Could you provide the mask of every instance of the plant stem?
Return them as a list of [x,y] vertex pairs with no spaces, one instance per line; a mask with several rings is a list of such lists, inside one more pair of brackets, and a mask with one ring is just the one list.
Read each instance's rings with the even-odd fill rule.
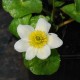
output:
[[51,16],[51,21],[54,22],[55,18],[55,0],[53,0],[53,4]]
[[70,20],[65,21],[58,25],[58,28],[62,27],[74,21],[73,19],[68,19]]

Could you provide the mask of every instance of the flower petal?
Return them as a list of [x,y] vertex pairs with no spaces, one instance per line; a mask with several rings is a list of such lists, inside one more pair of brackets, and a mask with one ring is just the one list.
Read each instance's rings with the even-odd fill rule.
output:
[[47,45],[42,48],[38,50],[37,57],[40,59],[45,59],[49,57],[51,53],[50,49],[48,45]]
[[51,50],[52,48],[56,48],[60,47],[63,43],[63,42],[56,34],[52,33],[49,34],[48,45],[50,46]]
[[15,43],[14,48],[16,51],[21,52],[25,52],[27,49],[29,45],[28,45],[27,41],[21,39]]
[[37,23],[36,26],[35,30],[39,30],[44,31],[47,33],[48,33],[51,26],[51,24],[47,22],[44,18],[40,18]]
[[28,37],[29,34],[33,31],[34,31],[34,28],[29,25],[19,25],[17,28],[18,36],[19,34],[20,38],[24,38]]
[[30,60],[34,58],[36,56],[37,52],[37,48],[31,47],[29,47],[26,52],[25,58],[26,60]]

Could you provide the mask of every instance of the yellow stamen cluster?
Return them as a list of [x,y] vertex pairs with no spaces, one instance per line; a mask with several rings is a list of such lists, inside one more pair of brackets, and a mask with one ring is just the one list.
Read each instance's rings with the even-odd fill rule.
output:
[[45,32],[37,30],[35,31],[33,31],[29,36],[29,44],[34,47],[37,48],[41,48],[46,45],[48,41],[48,37]]

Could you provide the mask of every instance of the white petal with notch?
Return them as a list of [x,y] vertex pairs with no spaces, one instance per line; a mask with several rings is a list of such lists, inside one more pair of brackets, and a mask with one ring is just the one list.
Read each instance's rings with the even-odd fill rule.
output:
[[39,49],[37,55],[38,58],[41,59],[45,59],[49,57],[51,53],[51,51],[48,45],[43,46],[45,47]]
[[34,58],[36,56],[37,52],[37,48],[31,47],[29,47],[26,52],[25,58],[26,60],[30,60]]
[[19,25],[17,28],[18,36],[19,34],[20,38],[27,38],[32,31],[34,31],[34,28],[29,25]]
[[17,41],[14,46],[14,49],[19,52],[25,52],[27,49],[29,45],[28,45],[27,41],[21,39]]
[[49,34],[48,45],[49,45],[51,49],[60,47],[63,43],[63,42],[56,34],[52,33]]
[[48,33],[50,29],[51,26],[52,25],[45,20],[46,19],[40,18],[37,23],[36,26],[35,30],[40,30],[45,32]]

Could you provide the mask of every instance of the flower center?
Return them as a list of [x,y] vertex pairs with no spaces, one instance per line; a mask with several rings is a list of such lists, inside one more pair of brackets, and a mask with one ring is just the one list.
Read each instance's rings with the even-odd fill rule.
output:
[[33,31],[29,36],[29,44],[34,47],[37,48],[41,48],[45,45],[46,45],[48,41],[48,37],[45,32],[37,30],[38,31]]

